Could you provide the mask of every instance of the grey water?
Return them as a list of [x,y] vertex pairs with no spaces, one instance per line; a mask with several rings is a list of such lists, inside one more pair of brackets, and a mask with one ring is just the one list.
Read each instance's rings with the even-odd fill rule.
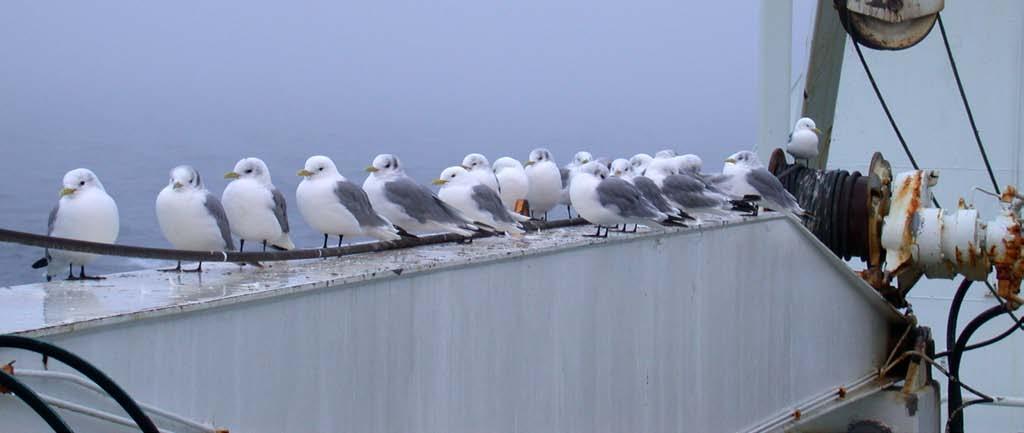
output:
[[[189,1],[154,3],[117,0],[103,3],[13,1],[0,4],[0,146],[0,227],[42,233],[65,171],[84,166],[95,171],[120,208],[120,244],[167,247],[154,217],[154,201],[174,165],[189,164],[201,170],[208,188],[219,195],[226,183],[222,176],[241,157],[258,156],[268,163],[275,183],[291,201],[299,179],[295,174],[309,155],[322,154],[332,157],[346,177],[361,184],[366,166],[377,153],[397,153],[411,176],[425,183],[470,152],[524,159],[532,148],[546,146],[562,164],[578,149],[600,156],[621,157],[668,148],[701,155],[709,169],[717,169],[724,156],[753,144],[756,122],[757,8],[722,8],[714,4],[647,0],[626,3],[607,0],[488,2],[453,0],[425,3],[399,1],[349,2]],[[0,243],[0,286],[42,281],[41,273],[28,266],[43,254],[39,249]],[[105,257],[86,268],[93,274],[166,266],[171,263]],[[323,240],[289,207],[294,239],[300,247],[318,247]]]

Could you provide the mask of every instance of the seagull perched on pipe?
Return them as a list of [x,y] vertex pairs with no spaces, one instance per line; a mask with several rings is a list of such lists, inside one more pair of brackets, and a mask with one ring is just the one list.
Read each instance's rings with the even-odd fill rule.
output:
[[806,164],[809,159],[816,157],[819,153],[819,137],[821,130],[817,128],[814,121],[809,118],[805,117],[799,119],[796,123],[793,131],[789,136],[789,140],[786,146],[786,152],[793,156],[795,160],[802,161]]
[[[176,249],[196,251],[232,251],[236,249],[232,238],[228,219],[220,200],[204,187],[199,172],[191,166],[182,165],[171,169],[169,183],[158,195],[156,201],[156,212],[158,223],[165,237]],[[201,260],[195,269],[183,270],[179,259],[175,268],[162,270],[176,272],[202,272]]]

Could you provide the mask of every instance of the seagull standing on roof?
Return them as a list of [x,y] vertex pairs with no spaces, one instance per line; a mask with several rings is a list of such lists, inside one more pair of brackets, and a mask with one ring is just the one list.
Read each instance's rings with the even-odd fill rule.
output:
[[462,167],[468,171],[482,184],[490,188],[496,192],[500,192],[499,188],[499,184],[488,160],[484,155],[477,153],[472,153],[465,156],[462,162]]
[[530,208],[530,213],[536,217],[543,214],[546,221],[547,213],[558,204],[561,196],[562,178],[559,168],[553,160],[551,152],[544,148],[538,148],[530,152],[528,161],[524,164],[526,174],[528,178],[528,189],[527,198]]
[[261,159],[252,157],[239,160],[232,171],[225,173],[224,178],[232,180],[224,190],[221,201],[229,221],[232,232],[241,239],[239,250],[243,251],[246,240],[262,242],[264,252],[268,244],[276,249],[285,250],[295,249],[295,245],[290,238],[286,204],[284,196],[272,183],[268,167]]
[[653,159],[651,156],[645,153],[638,153],[630,158],[629,161],[633,168],[633,173],[637,176],[643,176],[645,171],[650,164]]
[[498,194],[482,183],[469,171],[459,166],[446,168],[433,183],[441,186],[437,196],[442,200],[457,209],[468,218],[475,222],[484,224],[514,237],[520,237],[524,232],[519,223],[527,221],[528,217],[512,213],[502,203]]
[[689,174],[680,172],[676,167],[678,161],[671,159],[656,159],[647,170],[647,175],[660,189],[669,203],[691,215],[701,217],[723,217],[729,215],[728,210],[731,204],[728,197],[711,189],[701,180]]
[[324,234],[323,248],[327,247],[329,236],[338,236],[338,245],[340,248],[344,236],[368,236],[384,241],[401,239],[396,228],[374,210],[365,191],[359,186],[349,181],[339,173],[333,161],[325,156],[317,155],[309,158],[297,175],[303,178],[296,190],[296,200],[299,211],[310,226]]
[[795,160],[801,160],[806,161],[817,156],[819,152],[819,136],[822,132],[816,126],[814,121],[810,118],[804,117],[797,121],[792,132],[789,137],[789,141],[786,146],[786,152],[793,156]]
[[[91,170],[80,168],[66,172],[63,178],[59,201],[49,214],[47,236],[103,243],[114,243],[119,232],[119,218],[118,209],[114,201],[106,192],[98,177]],[[86,275],[83,267],[99,257],[95,254],[47,249],[43,258],[35,262],[32,267],[36,269],[46,267],[45,278],[49,281],[67,267],[69,280],[98,280],[104,277]],[[79,276],[74,275],[75,266],[79,266]]]
[[[591,162],[580,167],[570,187],[570,192],[574,206],[581,217],[597,226],[597,233],[589,237],[608,237],[607,227],[628,223],[639,224],[678,225],[672,217],[661,212],[645,198],[635,186],[620,178],[610,177],[607,167],[596,162]],[[601,235],[601,227],[605,228],[604,235]]]
[[559,203],[566,205],[567,214],[569,218],[572,218],[572,205],[569,190],[572,178],[579,167],[594,160],[592,154],[586,151],[580,151],[575,153],[572,160],[560,169],[561,185],[562,188]]
[[[158,195],[156,201],[156,216],[163,235],[176,249],[196,251],[235,251],[235,246],[231,234],[229,223],[224,209],[219,199],[204,187],[199,172],[191,166],[181,165],[171,170],[169,183]],[[202,272],[201,260],[195,269],[183,270],[179,259],[176,267],[163,271],[184,272]]]
[[806,211],[802,209],[796,199],[788,192],[777,178],[765,169],[756,155],[750,151],[742,151],[734,154],[725,160],[723,174],[728,175],[728,180],[723,184],[734,196],[757,196],[761,205],[774,210],[789,213],[799,217],[807,215]]
[[494,175],[498,181],[499,189],[499,194],[505,207],[514,212],[517,200],[525,200],[529,191],[529,180],[522,164],[518,160],[508,157],[502,157],[495,161],[493,168]]
[[382,154],[377,156],[366,170],[369,174],[364,182],[363,186],[374,209],[395,225],[408,232],[433,232],[440,231],[453,233],[469,238],[479,229],[454,208],[442,201],[427,187],[419,184],[406,175],[397,156],[389,154]]

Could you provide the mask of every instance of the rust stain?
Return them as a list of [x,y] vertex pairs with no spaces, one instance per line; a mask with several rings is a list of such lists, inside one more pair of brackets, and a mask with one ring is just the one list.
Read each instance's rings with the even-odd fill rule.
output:
[[795,420],[799,420],[801,418],[802,414],[800,410],[799,409],[795,409],[792,415]]
[[[9,375],[14,376],[14,366],[13,368],[14,360],[2,366],[0,366],[0,370]],[[10,390],[0,385],[0,394],[7,394],[11,392]]]
[[847,394],[847,389],[846,391],[845,387],[840,387],[838,390],[837,395],[838,393],[838,398],[843,399],[845,398]]

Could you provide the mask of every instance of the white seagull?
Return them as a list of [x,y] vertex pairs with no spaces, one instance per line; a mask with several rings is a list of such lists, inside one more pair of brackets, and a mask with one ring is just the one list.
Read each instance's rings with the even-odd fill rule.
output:
[[496,192],[500,192],[498,181],[487,158],[483,155],[478,153],[472,153],[465,156],[461,166],[471,173],[482,184],[490,188]]
[[[119,218],[118,209],[114,201],[106,192],[98,177],[91,170],[80,168],[66,173],[63,178],[59,201],[49,214],[47,236],[103,243],[114,243],[119,232]],[[96,259],[97,255],[86,253],[47,249],[43,258],[35,262],[32,267],[36,269],[47,267],[45,275],[48,282],[67,266],[69,280],[90,279],[95,280],[104,278],[96,276],[87,276],[83,267]],[[79,266],[79,274],[76,278],[73,272],[75,266]]]
[[630,158],[630,164],[632,165],[634,174],[637,176],[643,176],[645,171],[650,164],[653,159],[649,154],[643,153],[638,153]]
[[731,194],[742,197],[751,196],[758,196],[763,207],[792,214],[799,217],[807,215],[806,211],[802,209],[795,198],[784,187],[780,181],[765,168],[756,155],[750,151],[742,151],[734,154],[725,160],[723,172],[728,178],[722,185],[726,187]]
[[558,204],[561,197],[562,184],[561,175],[558,167],[552,158],[551,152],[543,148],[539,148],[531,151],[528,160],[525,164],[525,171],[528,178],[528,189],[527,198],[531,212],[535,217],[544,213],[544,219],[547,220],[547,213]]
[[496,192],[480,182],[471,172],[460,166],[446,168],[433,183],[441,186],[437,196],[442,200],[457,209],[465,216],[476,223],[488,226],[514,237],[519,237],[525,232],[519,223],[530,219],[511,212],[503,205],[500,197]]
[[298,175],[303,178],[296,190],[296,201],[298,209],[308,224],[316,230],[324,234],[323,248],[327,247],[329,236],[338,236],[338,245],[340,248],[344,236],[357,236],[364,235],[384,241],[401,239],[396,228],[374,210],[366,193],[360,186],[349,181],[341,175],[333,161],[325,156],[318,155],[308,158]]
[[[647,171],[647,175],[660,189],[671,205],[693,216],[718,217],[728,216],[731,207],[730,198],[709,188],[702,180],[687,173],[680,172],[676,167],[676,161],[668,159],[661,159],[653,162]],[[702,222],[698,218],[698,223]]]
[[374,209],[397,226],[409,232],[441,231],[454,233],[469,238],[479,229],[455,209],[441,200],[427,187],[419,184],[405,174],[397,157],[390,154],[381,154],[376,157],[366,171],[370,173],[364,182],[363,186]]
[[809,118],[805,117],[799,119],[796,123],[793,131],[789,137],[789,141],[786,146],[786,151],[797,160],[808,160],[817,156],[819,152],[818,146],[819,142],[819,134],[821,134],[821,130],[817,128],[814,121]]
[[499,189],[499,194],[505,207],[510,210],[515,211],[516,202],[519,200],[526,200],[529,189],[529,180],[522,164],[518,160],[508,157],[502,157],[495,161],[493,167],[494,175],[498,181]]
[[262,242],[264,252],[268,244],[277,249],[288,250],[296,247],[290,238],[285,199],[283,195],[272,183],[268,167],[261,159],[249,157],[239,160],[233,170],[223,175],[227,179],[232,179],[223,192],[221,200],[229,220],[232,233],[240,238],[240,250],[244,250],[245,240]]
[[[191,166],[181,165],[171,170],[169,184],[158,194],[155,205],[157,219],[164,236],[176,249],[196,251],[234,251],[235,247],[231,234],[228,219],[219,199],[208,191],[203,185],[199,172]],[[183,270],[179,260],[176,267],[164,271],[187,272],[202,272],[201,261],[195,269]]]
[[[610,177],[607,167],[593,161],[580,167],[570,186],[570,193],[574,206],[581,217],[597,226],[597,233],[589,237],[608,237],[607,227],[628,223],[648,225],[654,223],[661,225],[676,225],[673,218],[661,212],[645,198],[635,186],[620,178]],[[606,228],[604,235],[600,235],[602,226]]]
[[572,160],[561,168],[560,167],[561,189],[559,204],[566,205],[567,214],[571,219],[572,215],[572,205],[569,190],[572,178],[578,168],[587,163],[594,161],[594,157],[590,152],[584,151],[580,151],[575,153]]
[[633,168],[629,160],[621,158],[612,161],[609,168],[611,176],[618,177],[623,179],[632,183],[635,176],[633,172]]

